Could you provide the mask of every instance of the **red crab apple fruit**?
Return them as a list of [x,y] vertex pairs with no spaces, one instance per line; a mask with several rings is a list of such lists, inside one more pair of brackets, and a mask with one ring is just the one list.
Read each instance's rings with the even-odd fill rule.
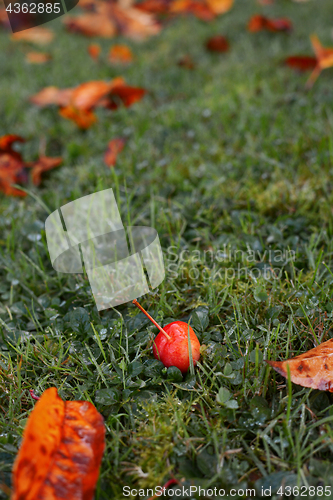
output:
[[154,357],[162,362],[166,367],[175,366],[184,374],[190,366],[188,332],[189,334],[193,361],[193,365],[195,366],[200,357],[200,344],[198,339],[192,328],[186,322],[178,321],[170,323],[163,328],[148,314],[136,300],[132,301],[153,323],[160,331],[160,332],[155,339],[153,349]]

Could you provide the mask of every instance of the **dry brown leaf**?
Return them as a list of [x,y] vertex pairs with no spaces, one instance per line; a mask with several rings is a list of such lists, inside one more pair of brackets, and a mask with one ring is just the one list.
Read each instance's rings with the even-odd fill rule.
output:
[[26,61],[32,64],[43,64],[51,60],[51,55],[47,53],[37,52],[28,52],[26,55]]
[[128,46],[124,45],[115,45],[110,48],[109,55],[109,61],[113,64],[128,64],[132,62],[133,60],[133,54],[131,50]]
[[44,392],[31,414],[25,427],[23,441],[13,467],[13,493],[10,500],[63,499],[92,500],[99,473],[99,469],[105,446],[105,429],[103,418],[91,403],[86,401],[63,401],[59,398],[56,388],[50,388]]
[[104,161],[106,165],[110,167],[115,166],[118,155],[123,149],[125,145],[126,141],[124,138],[118,137],[119,138],[112,139],[108,144],[107,149],[104,155]]
[[274,361],[266,361],[271,366],[280,374],[285,377],[287,377],[287,367],[289,365],[291,382],[306,387],[333,392],[333,339],[330,339],[305,353],[282,362]]
[[30,42],[35,44],[42,45],[49,44],[53,40],[54,36],[54,32],[47,28],[39,27],[36,27],[28,29],[12,34],[11,38],[12,40],[17,41],[23,41]]

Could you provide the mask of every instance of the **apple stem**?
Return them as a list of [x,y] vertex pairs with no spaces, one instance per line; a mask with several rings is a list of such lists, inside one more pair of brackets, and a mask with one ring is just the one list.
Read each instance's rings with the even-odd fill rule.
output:
[[171,338],[161,326],[154,320],[144,308],[140,305],[136,299],[135,299],[131,302],[134,304],[139,308],[162,333],[166,336],[168,340],[171,340]]

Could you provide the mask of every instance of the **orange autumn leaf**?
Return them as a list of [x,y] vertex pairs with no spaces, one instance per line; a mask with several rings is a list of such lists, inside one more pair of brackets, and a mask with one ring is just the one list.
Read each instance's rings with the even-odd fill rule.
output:
[[235,0],[206,0],[207,3],[209,7],[215,14],[219,15],[223,14],[227,12],[232,8],[234,1]]
[[133,60],[133,55],[131,49],[125,45],[115,45],[110,48],[109,55],[109,61],[114,64],[128,64],[132,62]]
[[88,52],[91,58],[95,60],[98,59],[99,56],[101,51],[101,48],[99,44],[90,44],[88,48]]
[[54,32],[47,28],[39,27],[35,27],[33,28],[27,29],[13,34],[11,37],[12,40],[17,41],[24,41],[29,42],[40,45],[48,44],[53,40],[54,36]]
[[39,92],[30,97],[30,101],[37,106],[44,107],[52,104],[65,107],[65,106],[69,105],[70,99],[74,89],[60,89],[54,86],[48,86],[43,89]]
[[215,35],[207,40],[206,42],[206,46],[207,50],[214,52],[224,52],[228,51],[230,47],[228,41],[224,36],[220,35]]
[[50,157],[42,156],[36,161],[26,165],[32,168],[32,181],[35,186],[40,185],[42,179],[41,178],[43,173],[56,167],[60,165],[63,161],[61,157]]
[[70,104],[74,107],[78,109],[85,110],[89,110],[96,106],[100,99],[110,92],[113,86],[113,82],[108,82],[102,81],[96,80],[98,81],[91,81],[83,83],[73,89],[70,100]]
[[7,195],[18,196],[26,196],[25,192],[17,188],[13,187],[13,184],[24,184],[28,182],[28,175],[27,167],[32,169],[32,181],[36,186],[40,184],[42,173],[57,166],[62,162],[62,158],[53,158],[42,156],[35,162],[24,162],[20,153],[12,149],[12,145],[16,142],[26,142],[23,138],[17,135],[11,134],[0,137],[0,191]]
[[311,41],[315,55],[317,60],[317,64],[309,78],[306,84],[306,88],[311,88],[323,69],[326,69],[333,66],[333,47],[326,48],[322,46],[317,36],[312,34]]
[[136,8],[152,14],[166,14],[169,12],[170,6],[173,0],[143,0],[143,1],[137,4],[136,3]]
[[132,105],[136,102],[142,99],[146,92],[146,90],[142,88],[128,86],[125,82],[114,85],[110,93],[106,99],[101,101],[100,105],[110,109],[114,110],[118,108],[121,103],[126,107],[130,107]]
[[176,14],[191,14],[197,17],[202,20],[206,21],[210,21],[214,19],[216,15],[210,8],[207,4],[199,0],[174,0],[170,7],[170,12]]
[[118,154],[122,151],[125,145],[126,141],[124,138],[118,137],[119,138],[112,139],[108,144],[107,149],[104,155],[104,161],[107,166],[112,167],[110,166],[115,166]]
[[64,401],[58,396],[56,388],[50,388],[44,392],[31,414],[26,425],[23,436],[23,441],[15,461],[13,469],[13,492],[10,500],[42,500],[62,498],[84,500],[92,500],[105,447],[105,429],[103,418],[91,403],[86,401]]
[[292,29],[292,24],[290,20],[286,18],[270,19],[264,16],[260,15],[254,15],[250,20],[247,27],[250,32],[256,32],[264,30],[275,32],[290,32]]
[[88,37],[99,36],[105,38],[111,38],[115,36],[117,32],[116,26],[114,22],[101,13],[95,13],[94,12],[87,14],[83,14],[79,16],[74,17],[70,16],[65,16],[63,21],[66,27],[69,32],[81,34]]
[[318,60],[314,57],[308,56],[291,56],[287,58],[286,58],[284,62],[285,64],[286,65],[296,70],[301,71],[307,71],[313,69],[316,65]]
[[50,54],[39,52],[28,52],[26,55],[26,61],[30,63],[31,64],[43,64],[51,60],[51,58]]
[[267,361],[267,363],[275,369],[278,373],[287,378],[287,367],[289,365],[291,382],[306,387],[333,392],[333,339],[330,339],[307,352],[282,362],[274,361]]
[[64,118],[74,121],[78,127],[84,130],[90,128],[90,126],[96,123],[97,119],[94,113],[90,110],[79,109],[70,105],[59,109],[59,114]]
[[60,89],[56,87],[47,87],[38,93],[30,97],[30,101],[41,107],[54,104],[60,107],[59,114],[63,117],[74,121],[81,129],[87,129],[98,120],[92,111],[96,106],[115,110],[122,104],[126,107],[130,106],[141,99],[147,91],[141,88],[128,86],[123,78],[118,77],[108,82],[99,80],[95,81],[85,82],[72,89]]
[[90,0],[79,3],[81,7],[91,11],[87,14],[82,14],[76,17],[66,16],[63,21],[66,26],[68,31],[79,33],[86,36],[101,36],[106,38],[110,38],[119,35],[127,36],[134,39],[142,39],[160,32],[161,27],[152,15],[131,5],[123,5],[123,3],[109,2],[105,2],[98,0]]
[[16,142],[26,142],[23,138],[14,134],[7,134],[7,135],[0,137],[0,191],[7,195],[25,197],[26,193],[12,186],[13,185],[25,180],[27,176],[24,171],[24,163],[20,154],[12,149],[12,145]]

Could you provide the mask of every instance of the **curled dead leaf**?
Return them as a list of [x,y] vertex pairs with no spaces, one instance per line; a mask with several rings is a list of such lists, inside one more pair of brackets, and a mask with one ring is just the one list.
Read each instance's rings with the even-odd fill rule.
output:
[[290,359],[281,362],[277,361],[266,361],[276,371],[283,376],[287,378],[287,367],[289,365],[291,382],[306,387],[333,392],[333,339],[330,339],[307,352]]
[[50,388],[44,392],[31,414],[24,430],[23,441],[13,467],[13,492],[10,500],[26,500],[66,498],[71,499],[92,500],[99,473],[99,469],[105,446],[105,427],[102,417],[91,403],[86,401],[62,401],[58,395],[56,388]]

